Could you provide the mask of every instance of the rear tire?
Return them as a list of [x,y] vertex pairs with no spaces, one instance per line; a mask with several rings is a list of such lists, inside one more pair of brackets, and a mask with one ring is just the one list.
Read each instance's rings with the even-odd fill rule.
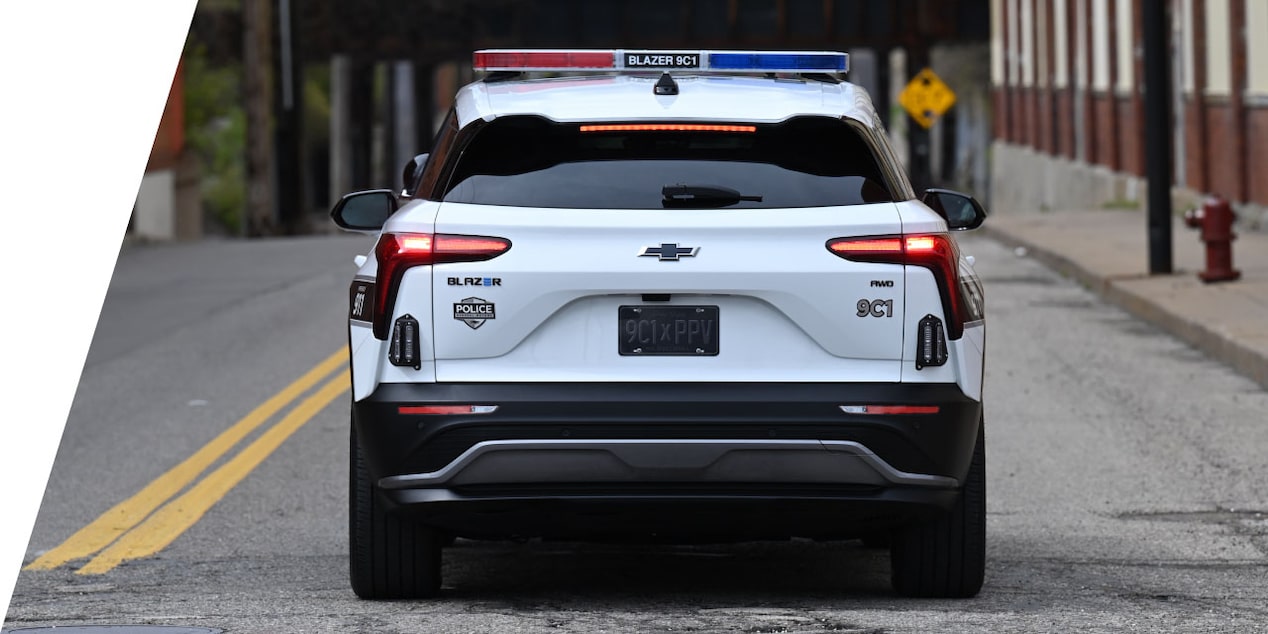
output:
[[986,498],[984,425],[980,423],[977,443],[967,477],[960,496],[950,512],[931,522],[895,531],[891,548],[892,586],[897,593],[904,596],[917,597],[968,598],[977,595],[983,585],[985,568]]
[[353,591],[362,599],[397,599],[430,597],[438,592],[441,580],[441,540],[437,531],[399,516],[388,508],[370,474],[353,429],[350,441],[350,489],[349,502],[350,578]]

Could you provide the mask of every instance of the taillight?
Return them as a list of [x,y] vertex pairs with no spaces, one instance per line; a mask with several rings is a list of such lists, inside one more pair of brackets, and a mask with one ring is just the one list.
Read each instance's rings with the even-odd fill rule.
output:
[[959,282],[959,254],[955,242],[943,233],[905,236],[874,236],[855,238],[837,238],[828,241],[826,245],[829,251],[842,258],[854,261],[901,264],[918,266],[930,269],[933,273],[938,286],[944,312],[947,317],[947,337],[953,340],[961,338],[965,321],[965,309]]
[[375,338],[388,339],[388,318],[392,313],[397,292],[404,273],[410,267],[443,263],[481,261],[491,259],[506,252],[511,246],[510,241],[497,237],[433,234],[386,233],[381,236],[375,250],[378,266],[376,290],[377,294],[373,317],[373,327]]

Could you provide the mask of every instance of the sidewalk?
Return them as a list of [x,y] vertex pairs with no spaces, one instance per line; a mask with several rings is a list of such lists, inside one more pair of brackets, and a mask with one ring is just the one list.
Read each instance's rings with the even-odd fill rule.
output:
[[1147,217],[1143,212],[1102,210],[1003,214],[990,216],[980,231],[1012,247],[1024,247],[1029,255],[1070,277],[1133,314],[1160,327],[1268,388],[1268,232],[1238,232],[1232,246],[1233,268],[1242,272],[1240,280],[1208,284],[1196,277],[1205,267],[1205,248],[1196,229],[1189,229],[1178,217],[1173,225],[1173,275],[1148,275]]

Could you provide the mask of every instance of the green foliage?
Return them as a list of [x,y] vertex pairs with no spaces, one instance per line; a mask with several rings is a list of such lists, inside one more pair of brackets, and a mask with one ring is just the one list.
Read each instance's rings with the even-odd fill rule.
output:
[[201,176],[201,191],[204,210],[233,234],[239,231],[246,202],[245,152],[246,148],[246,115],[242,105],[241,70],[238,66],[212,67],[202,46],[191,46],[185,51],[184,82],[185,118],[187,141],[198,159]]

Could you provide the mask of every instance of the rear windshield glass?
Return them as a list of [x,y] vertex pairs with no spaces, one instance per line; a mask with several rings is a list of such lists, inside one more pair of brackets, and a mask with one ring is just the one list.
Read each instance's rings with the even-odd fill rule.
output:
[[823,117],[798,118],[779,124],[737,126],[743,131],[690,129],[666,130],[638,129],[609,125],[598,131],[583,131],[580,124],[556,124],[538,117],[508,117],[494,120],[477,133],[458,160],[442,200],[487,205],[562,208],[637,209],[684,208],[777,208],[852,205],[893,200],[876,160],[857,132],[840,120]]

